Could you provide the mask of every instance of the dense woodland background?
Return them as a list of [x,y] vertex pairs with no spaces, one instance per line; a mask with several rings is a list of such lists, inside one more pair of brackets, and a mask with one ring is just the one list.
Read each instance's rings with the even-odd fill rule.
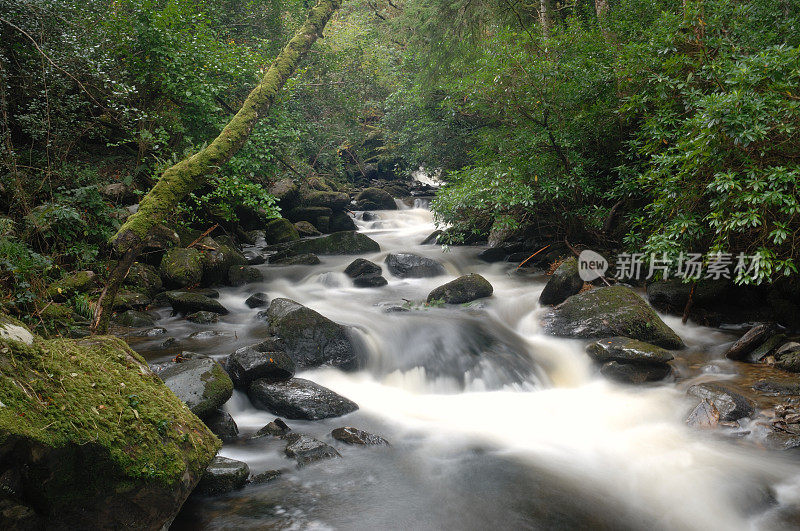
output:
[[[795,0],[529,0],[347,0],[267,118],[261,121],[244,148],[214,176],[212,183],[183,202],[170,224],[204,230],[214,223],[235,224],[242,206],[280,215],[268,186],[279,179],[321,176],[345,190],[379,179],[405,179],[421,165],[447,180],[432,206],[439,222],[455,225],[454,243],[523,227],[609,248],[649,252],[760,252],[766,259],[758,276],[738,281],[758,283],[797,273],[800,215],[800,3]],[[108,240],[128,213],[108,193],[145,194],[165,168],[213,139],[305,16],[309,3],[289,0],[0,0],[0,309],[18,315],[37,314],[47,304],[46,285],[69,271],[88,269],[103,272],[112,256]],[[78,315],[91,316],[92,299],[78,294],[67,302]]]

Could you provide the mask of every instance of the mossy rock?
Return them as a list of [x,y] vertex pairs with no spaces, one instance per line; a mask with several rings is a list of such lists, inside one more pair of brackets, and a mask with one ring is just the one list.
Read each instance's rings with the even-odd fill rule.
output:
[[563,262],[555,271],[548,281],[539,298],[539,303],[543,305],[554,305],[559,304],[571,296],[579,293],[582,288],[584,283],[579,274],[577,258],[571,257]]
[[264,227],[265,239],[268,244],[275,244],[293,241],[300,239],[300,235],[297,228],[288,220],[284,218],[277,218],[267,222]]
[[357,230],[357,226],[351,216],[345,212],[336,212],[329,218],[328,228],[328,232],[335,233],[333,232],[352,231]]
[[140,262],[135,262],[131,267],[125,280],[123,285],[133,291],[144,293],[152,297],[163,290],[163,283],[160,275],[157,269],[151,265]]
[[172,291],[165,293],[165,298],[173,308],[173,311],[178,314],[188,314],[203,311],[212,312],[218,314],[225,315],[229,313],[227,309],[218,301],[198,292]]
[[228,283],[232,286],[241,286],[250,283],[261,282],[264,278],[260,270],[254,267],[246,265],[238,265],[233,267],[229,270]]
[[379,188],[366,188],[357,195],[356,200],[356,208],[360,210],[396,210],[397,206],[392,196],[387,192]]
[[307,206],[294,208],[287,213],[286,217],[293,222],[306,221],[310,223],[315,227],[322,232],[326,232],[320,226],[329,224],[330,218],[333,214],[333,212],[330,208],[324,207],[313,207]]
[[30,344],[0,337],[0,452],[8,472],[20,478],[19,502],[35,510],[45,528],[118,529],[122,528],[159,529],[171,521],[219,448],[221,443],[150,370],[144,360],[119,339],[110,336],[79,340],[57,339],[47,341],[34,336]]
[[203,282],[208,285],[215,284],[223,284],[227,282],[229,270],[234,266],[239,265],[247,265],[247,259],[237,250],[232,246],[232,242],[226,240],[222,238],[214,238],[206,237],[200,243],[202,250],[202,264],[203,272],[202,274]]
[[326,207],[334,211],[341,211],[347,207],[350,202],[350,197],[345,193],[341,192],[325,191],[309,190],[301,193],[301,202],[304,206],[319,207]]
[[61,323],[72,320],[75,316],[74,312],[70,307],[63,304],[53,303],[45,306],[39,313],[40,317],[45,320],[54,321]]
[[270,260],[269,264],[280,265],[316,265],[322,263],[317,255],[310,253],[306,253],[304,254],[285,256]]
[[323,178],[317,177],[310,177],[306,179],[304,184],[306,188],[313,190],[320,191],[335,191],[331,184]]
[[613,361],[624,363],[634,363],[665,364],[674,359],[673,355],[665,349],[649,343],[625,337],[612,337],[600,340],[591,344],[586,347],[587,354],[595,361],[602,363]]
[[481,298],[490,297],[493,292],[493,287],[485,278],[475,273],[462,276],[454,280],[436,288],[430,292],[427,299],[428,304],[434,301],[442,301],[448,304],[461,304],[470,302]]
[[195,415],[202,417],[211,413],[225,404],[232,394],[233,384],[230,378],[220,364],[210,358],[194,358],[180,363],[176,363],[159,372],[159,376],[178,398],[184,402]]
[[650,306],[631,289],[621,286],[612,286],[599,288],[572,296],[563,303],[546,313],[543,318],[543,325],[546,333],[557,336],[589,339],[618,336],[622,336],[647,342],[669,349],[678,349],[685,346],[679,336],[665,324]]
[[94,289],[98,284],[98,279],[96,275],[93,271],[80,271],[67,275],[49,285],[46,292],[48,298],[57,302],[63,302],[76,293],[87,293]]
[[287,210],[297,199],[299,188],[297,184],[290,178],[286,178],[273,183],[269,188],[269,193],[276,197],[278,203],[282,210]]
[[159,270],[165,287],[174,288],[181,288],[198,284],[202,280],[203,274],[203,257],[198,249],[172,248],[166,252],[162,259]]
[[308,221],[299,221],[293,224],[298,233],[302,237],[313,237],[322,235],[322,233]]
[[151,315],[145,312],[133,310],[128,310],[113,317],[113,321],[119,325],[126,326],[133,328],[140,328],[151,327],[155,325],[155,321]]
[[361,254],[380,252],[379,244],[364,234],[351,231],[344,231],[317,238],[300,240],[273,247],[280,252],[292,254],[342,255]]
[[121,291],[116,295],[113,306],[113,310],[116,312],[123,312],[129,310],[143,309],[152,303],[152,298],[142,293],[124,290],[126,291]]
[[208,467],[196,489],[199,494],[210,495],[221,495],[243,487],[247,482],[250,475],[250,470],[248,465],[244,462],[219,456],[217,455]]

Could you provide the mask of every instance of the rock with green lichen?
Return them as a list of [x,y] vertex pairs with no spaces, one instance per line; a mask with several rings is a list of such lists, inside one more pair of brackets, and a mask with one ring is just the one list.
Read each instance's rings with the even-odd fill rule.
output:
[[57,303],[52,303],[47,305],[39,312],[39,316],[43,319],[46,320],[62,322],[69,321],[75,317],[74,311],[68,306]]
[[[57,339],[47,341],[34,336],[16,321],[0,316],[0,438],[0,449],[6,474],[19,478],[18,503],[34,514],[41,528],[158,529],[171,521],[219,448],[220,442],[150,370],[142,358],[118,338],[106,337],[79,340]],[[30,520],[14,521],[14,515],[27,518],[23,512],[3,512],[0,519],[8,529]]]
[[379,244],[364,234],[357,232],[339,232],[316,238],[304,239],[271,247],[280,253],[297,254],[342,255],[361,254],[379,252],[380,248]]
[[379,188],[365,188],[356,198],[356,208],[359,210],[396,210],[397,206],[393,197],[387,192]]
[[664,323],[651,307],[631,289],[621,286],[613,286],[599,288],[572,296],[560,305],[547,312],[543,317],[543,325],[546,333],[558,336],[590,339],[595,338],[622,336],[647,342],[669,349],[683,348],[684,344],[678,335]]
[[322,223],[321,221],[324,217],[328,222],[333,213],[332,209],[325,207],[296,207],[287,212],[286,217],[293,222],[306,221],[310,223],[315,227],[322,232],[326,232],[321,227]]
[[329,208],[333,211],[340,211],[346,208],[350,201],[348,194],[342,192],[310,190],[302,190],[300,200],[302,205],[308,206],[325,207]]
[[155,321],[151,315],[145,312],[133,310],[128,310],[112,317],[114,322],[120,325],[136,328],[154,327]]
[[270,259],[269,263],[277,265],[316,265],[322,263],[317,255],[310,253],[302,254],[282,257],[274,259]]
[[313,225],[307,221],[299,221],[293,224],[298,233],[302,237],[311,237],[320,236],[323,234]]
[[346,231],[354,231],[358,229],[352,217],[347,212],[335,212],[330,218],[328,226],[328,231],[332,233]]
[[171,288],[181,288],[194,285],[200,283],[203,277],[203,257],[198,249],[172,248],[166,252],[162,259],[159,269],[164,286]]
[[229,313],[227,309],[218,301],[198,292],[170,291],[164,295],[176,314],[188,314],[203,311],[212,312],[218,314],[225,315]]
[[126,290],[124,290],[117,293],[113,305],[113,310],[116,312],[123,312],[129,310],[140,310],[145,308],[152,303],[152,299],[145,294]]
[[247,265],[247,259],[237,250],[227,242],[221,239],[206,237],[199,243],[202,249],[202,266],[203,270],[202,275],[203,281],[206,285],[217,284],[223,284],[227,282],[229,270],[234,266],[239,265]]
[[159,376],[178,398],[184,402],[194,414],[200,417],[207,415],[219,408],[232,396],[233,384],[230,378],[220,364],[210,358],[193,358],[170,366],[159,372]]
[[144,293],[152,297],[163,290],[163,283],[158,271],[154,266],[140,262],[135,262],[130,268],[123,285],[133,291]]
[[298,240],[300,235],[297,229],[292,223],[292,222],[284,218],[276,218],[268,221],[264,226],[264,237],[266,242],[270,244],[275,244],[288,242]]
[[229,271],[228,276],[228,283],[232,286],[242,286],[251,283],[263,281],[263,275],[260,270],[252,266],[242,265],[233,266]]
[[96,287],[98,283],[97,275],[92,271],[79,271],[66,276],[50,284],[47,289],[47,297],[57,302],[63,302],[76,293],[87,293]]

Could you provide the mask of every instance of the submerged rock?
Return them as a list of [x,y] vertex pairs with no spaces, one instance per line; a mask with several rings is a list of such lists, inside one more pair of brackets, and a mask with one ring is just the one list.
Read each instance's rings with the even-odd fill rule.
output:
[[719,413],[721,421],[735,421],[742,418],[752,416],[755,411],[755,403],[746,397],[722,384],[716,383],[702,383],[689,388],[687,392],[690,396],[696,397],[706,401],[714,406]]
[[[218,440],[150,370],[145,362],[120,339],[100,336],[80,340],[35,338],[21,323],[0,315],[0,447],[4,478],[18,478],[13,495],[18,506],[9,513],[5,506],[0,520],[13,527],[35,521],[36,529],[159,529],[170,523],[220,446]],[[26,387],[36,391],[35,396],[13,382],[25,382]],[[40,397],[46,397],[46,407]]]
[[428,303],[439,300],[449,304],[461,304],[491,296],[493,292],[493,287],[485,278],[478,274],[474,273],[462,276],[454,280],[436,288],[430,292],[427,298]]
[[202,420],[208,428],[224,442],[232,441],[238,439],[239,430],[232,416],[226,411],[222,409],[217,409],[206,415]]
[[216,300],[196,292],[171,291],[166,293],[166,297],[176,314],[185,314],[203,311],[212,312],[218,314],[225,315],[229,313],[227,309],[220,303]]
[[307,368],[328,365],[348,370],[356,369],[360,364],[355,347],[345,327],[290,299],[278,298],[273,301],[267,311],[268,322],[274,334],[282,338],[285,351],[292,359],[298,368]]
[[584,283],[579,275],[577,259],[573,257],[566,260],[558,267],[548,281],[539,298],[539,303],[543,305],[556,305],[561,303],[571,296],[579,293],[582,288]]
[[336,393],[311,381],[299,378],[293,378],[287,381],[277,382],[266,380],[257,380],[252,383],[248,391],[248,395],[254,406],[289,419],[310,420],[317,420],[345,415],[358,410],[358,405]]
[[218,495],[227,493],[244,487],[250,475],[250,470],[248,465],[244,462],[220,456],[216,456],[206,470],[196,488],[195,492],[205,495]]
[[379,436],[351,427],[343,427],[334,429],[331,433],[333,438],[347,444],[356,445],[383,445],[388,446],[389,442]]
[[209,358],[195,358],[175,364],[161,371],[159,376],[175,395],[185,403],[193,413],[200,417],[210,414],[215,410],[221,407],[232,395],[233,383],[228,375],[219,363]]
[[326,459],[341,457],[341,455],[331,446],[310,436],[302,434],[290,434],[286,436],[287,442],[285,449],[286,455],[296,460],[299,467],[301,467],[313,462]]
[[258,379],[283,380],[291,378],[295,372],[295,364],[288,355],[280,351],[272,351],[262,352],[251,346],[239,348],[227,358],[225,367],[229,374],[235,387],[246,390],[252,382]]
[[433,277],[446,274],[444,266],[438,261],[412,253],[393,253],[386,256],[385,262],[390,273],[395,276],[401,278],[422,278]]
[[291,429],[281,418],[277,418],[272,421],[257,431],[251,438],[253,439],[267,436],[278,437],[282,437],[291,431]]
[[669,349],[678,349],[685,346],[679,336],[663,322],[651,307],[630,289],[622,286],[598,288],[572,296],[560,305],[547,312],[543,317],[543,325],[546,333],[558,336],[590,339],[605,337],[622,336],[647,342]]

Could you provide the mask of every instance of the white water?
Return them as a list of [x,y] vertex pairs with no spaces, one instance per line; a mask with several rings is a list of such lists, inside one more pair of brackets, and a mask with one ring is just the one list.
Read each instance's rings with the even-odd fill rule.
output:
[[[264,285],[224,290],[220,301],[233,311],[225,321],[229,342],[209,346],[207,351],[224,355],[264,332],[252,323],[255,312],[241,303],[249,292],[266,291],[271,298],[289,297],[357,330],[370,354],[367,369],[353,374],[325,368],[301,374],[357,402],[361,410],[344,418],[315,422],[288,422],[294,428],[324,439],[333,427],[350,425],[380,433],[392,441],[392,448],[343,448],[344,458],[285,473],[280,481],[239,491],[227,499],[186,507],[197,526],[216,528],[454,529],[583,527],[600,528],[730,530],[792,528],[781,516],[796,509],[800,499],[800,467],[788,457],[745,447],[687,427],[683,421],[695,403],[674,382],[648,387],[624,387],[600,379],[583,352],[584,342],[546,337],[539,330],[537,300],[543,286],[541,278],[515,276],[509,264],[485,264],[475,260],[476,248],[453,248],[445,254],[440,247],[418,245],[434,228],[428,210],[417,208],[378,213],[380,221],[357,221],[361,230],[380,243],[382,251],[366,258],[381,264],[388,251],[411,251],[444,261],[449,277],[401,280],[387,274],[389,286],[375,289],[355,289],[341,272],[354,257],[323,257],[322,266],[268,267]],[[479,272],[495,286],[494,296],[468,308],[434,308],[386,314],[384,306],[423,300],[432,288],[467,272]],[[278,442],[248,441],[223,447],[223,455],[247,461],[255,473],[266,468],[291,468]],[[245,436],[275,417],[252,407],[244,395],[237,393],[227,406]],[[667,320],[692,349],[705,349],[731,340],[728,334]],[[724,361],[711,360],[706,371],[712,374],[729,370]],[[169,320],[183,334],[195,329],[181,321]],[[481,351],[480,357],[465,352],[473,347]]]

